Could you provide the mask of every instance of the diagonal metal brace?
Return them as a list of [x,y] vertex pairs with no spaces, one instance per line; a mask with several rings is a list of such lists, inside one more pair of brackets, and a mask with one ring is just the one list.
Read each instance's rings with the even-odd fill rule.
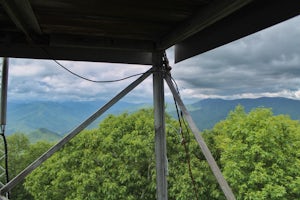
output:
[[0,195],[2,195],[9,191],[13,188],[35,169],[38,167],[56,152],[61,149],[64,145],[88,126],[95,120],[99,117],[112,106],[137,86],[150,75],[152,74],[153,70],[153,68],[152,68],[146,72],[136,80],[123,90],[107,103],[78,126],[66,136],[53,146],[46,152],[37,159],[21,172],[14,178],[5,185],[0,189]]
[[184,115],[184,116],[190,127],[206,159],[210,167],[220,186],[227,200],[234,200],[236,199],[230,187],[225,179],[222,174],[215,160],[212,155],[203,138],[199,133],[200,133],[191,116],[187,110],[184,104],[176,90],[171,79],[170,74],[166,74],[165,79],[175,99]]

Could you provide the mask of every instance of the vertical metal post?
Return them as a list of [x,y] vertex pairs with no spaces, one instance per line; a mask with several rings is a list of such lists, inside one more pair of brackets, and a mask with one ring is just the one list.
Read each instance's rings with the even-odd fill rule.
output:
[[1,91],[1,98],[0,115],[0,120],[1,126],[4,125],[6,125],[6,117],[7,99],[7,93],[8,75],[8,58],[3,58],[2,70],[2,74]]
[[[5,176],[6,180],[6,183],[9,182],[8,163],[8,158],[7,143],[5,135],[6,118],[7,106],[7,98],[8,78],[8,58],[4,57],[3,60],[2,68],[1,87],[1,95],[0,100],[1,98],[0,107],[0,135],[2,136],[3,140],[3,149],[0,149],[0,161],[4,163],[2,167],[0,164],[0,183],[1,187],[5,184],[2,181]],[[5,196],[9,197],[9,192],[7,192]]]
[[154,52],[152,58],[153,56],[153,66],[154,70],[153,77],[153,88],[154,108],[154,112],[155,134],[155,148],[156,166],[157,200],[168,200],[167,187],[167,156],[166,144],[165,121],[165,117],[164,84],[163,59],[163,52]]

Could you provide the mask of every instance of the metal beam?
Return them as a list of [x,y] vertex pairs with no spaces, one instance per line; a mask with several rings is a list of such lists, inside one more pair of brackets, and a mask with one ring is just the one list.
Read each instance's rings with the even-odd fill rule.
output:
[[[37,46],[24,44],[7,44],[0,44],[0,55],[5,56],[21,58],[49,59],[62,60],[84,61],[107,62],[114,63],[135,64],[152,65],[152,52],[136,51],[115,50],[105,49],[94,49],[92,48],[88,49],[84,48],[48,47],[46,46],[42,48]],[[46,49],[48,53],[44,53]]]
[[271,26],[300,14],[300,5],[299,0],[280,1],[266,0],[256,0],[243,7],[230,15],[218,21],[205,29],[186,39],[180,42],[175,45],[175,62],[179,62],[183,60],[197,55],[226,44]]
[[6,197],[0,196],[0,200],[8,200]]
[[188,123],[190,128],[196,139],[210,167],[220,186],[227,200],[235,200],[235,197],[230,187],[225,179],[222,174],[215,160],[212,155],[203,138],[200,133],[191,116],[187,110],[179,95],[176,90],[170,77],[170,75],[166,75],[165,78],[166,81],[175,99],[184,115],[185,118]]
[[[0,165],[1,176],[0,174],[1,182],[0,180],[1,187],[4,186],[3,178],[5,177],[6,183],[9,182],[8,158],[8,147],[6,138],[5,133],[6,120],[7,112],[7,97],[8,81],[8,77],[9,59],[5,57],[4,56],[2,65],[2,69],[1,94],[0,117],[0,128],[1,130],[0,135],[2,136],[3,140],[3,150],[1,147],[0,153],[4,155],[0,155],[1,167]],[[7,191],[6,196],[8,197],[11,195]]]
[[50,35],[50,46],[57,47],[62,47],[83,48],[102,49],[121,50],[138,51],[142,51],[151,52],[155,50],[155,43],[149,40],[149,41],[136,40],[130,39],[120,39],[116,38],[98,37],[79,36],[61,35]]
[[0,124],[1,126],[6,125],[6,121],[7,103],[7,97],[8,79],[8,58],[4,57],[3,59],[2,72],[1,90],[1,97],[0,114]]
[[9,191],[13,188],[35,169],[38,167],[56,152],[62,148],[69,141],[83,130],[106,111],[117,102],[132,90],[144,80],[152,73],[152,69],[150,69],[141,76],[118,94],[106,104],[93,114],[87,119],[78,126],[66,136],[37,159],[26,168],[14,178],[10,181],[4,186],[0,189],[0,195],[2,195]]
[[34,38],[33,37],[34,34],[40,35],[41,34],[41,30],[37,19],[28,0],[1,0],[1,3],[6,12],[10,18],[15,24],[26,36],[29,41],[33,42]]
[[207,6],[199,10],[196,14],[192,16],[186,21],[179,25],[169,33],[162,38],[158,48],[161,49],[166,49],[183,40],[201,31],[212,24],[218,21],[227,16],[254,0],[223,0],[221,1],[214,1]]
[[163,60],[163,52],[154,52],[152,58],[153,56],[153,66],[154,70],[153,77],[153,85],[154,107],[154,111],[155,133],[155,148],[156,166],[157,200],[168,200],[167,179],[168,170],[167,167],[167,151],[166,144],[165,121],[165,113],[164,88],[164,84],[163,75],[164,77],[162,58]]

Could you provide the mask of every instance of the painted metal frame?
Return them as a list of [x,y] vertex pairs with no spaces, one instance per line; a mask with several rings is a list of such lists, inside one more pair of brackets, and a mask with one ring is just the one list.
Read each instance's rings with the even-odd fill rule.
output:
[[[0,100],[1,98],[0,107],[0,135],[2,136],[3,144],[3,150],[1,147],[0,152],[0,159],[1,163],[0,168],[0,177],[3,181],[3,177],[7,184],[9,181],[8,160],[8,147],[5,132],[7,113],[7,97],[8,79],[9,63],[9,59],[5,57],[4,56],[2,66],[2,70],[1,75],[2,73],[1,82],[1,95]],[[5,183],[0,181],[0,184],[2,188],[5,184]],[[9,197],[9,192],[6,192],[6,197]]]
[[165,110],[164,87],[164,80],[163,57],[163,52],[154,52],[153,55],[153,66],[155,70],[153,74],[153,88],[154,110],[155,137],[155,150],[156,164],[156,168],[157,200],[167,200],[168,198],[167,173],[168,175],[167,162],[167,147],[166,143],[165,120]]

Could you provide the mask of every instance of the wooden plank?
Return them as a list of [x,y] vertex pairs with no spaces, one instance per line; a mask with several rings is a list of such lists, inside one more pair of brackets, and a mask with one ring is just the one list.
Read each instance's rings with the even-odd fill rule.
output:
[[37,12],[44,13],[61,13],[65,12],[73,15],[79,14],[85,16],[110,16],[134,20],[153,21],[164,21],[175,20],[177,21],[187,17],[195,7],[203,4],[203,1],[196,2],[172,0],[165,1],[157,0],[140,2],[142,1],[119,1],[121,0],[105,1],[41,1],[31,0],[31,2]]
[[101,37],[78,36],[70,35],[72,36],[66,35],[51,35],[50,38],[50,46],[55,47],[81,48],[96,49],[102,49],[121,50],[136,51],[151,52],[155,50],[155,43],[150,41],[134,40],[113,38]]
[[[135,64],[152,65],[152,52],[136,51],[114,50],[109,49],[85,48],[50,47],[44,47],[42,48],[34,46],[30,46],[25,44],[9,44],[0,44],[0,56],[8,57],[25,58],[48,59],[62,60],[85,61],[105,62],[118,63],[131,64]],[[43,49],[44,48],[49,54],[46,54]]]
[[27,37],[30,41],[33,41],[33,34],[37,34],[37,35],[41,34],[41,30],[38,22],[28,0],[17,1],[15,0],[1,0],[2,5],[6,12],[10,18],[15,24]]

